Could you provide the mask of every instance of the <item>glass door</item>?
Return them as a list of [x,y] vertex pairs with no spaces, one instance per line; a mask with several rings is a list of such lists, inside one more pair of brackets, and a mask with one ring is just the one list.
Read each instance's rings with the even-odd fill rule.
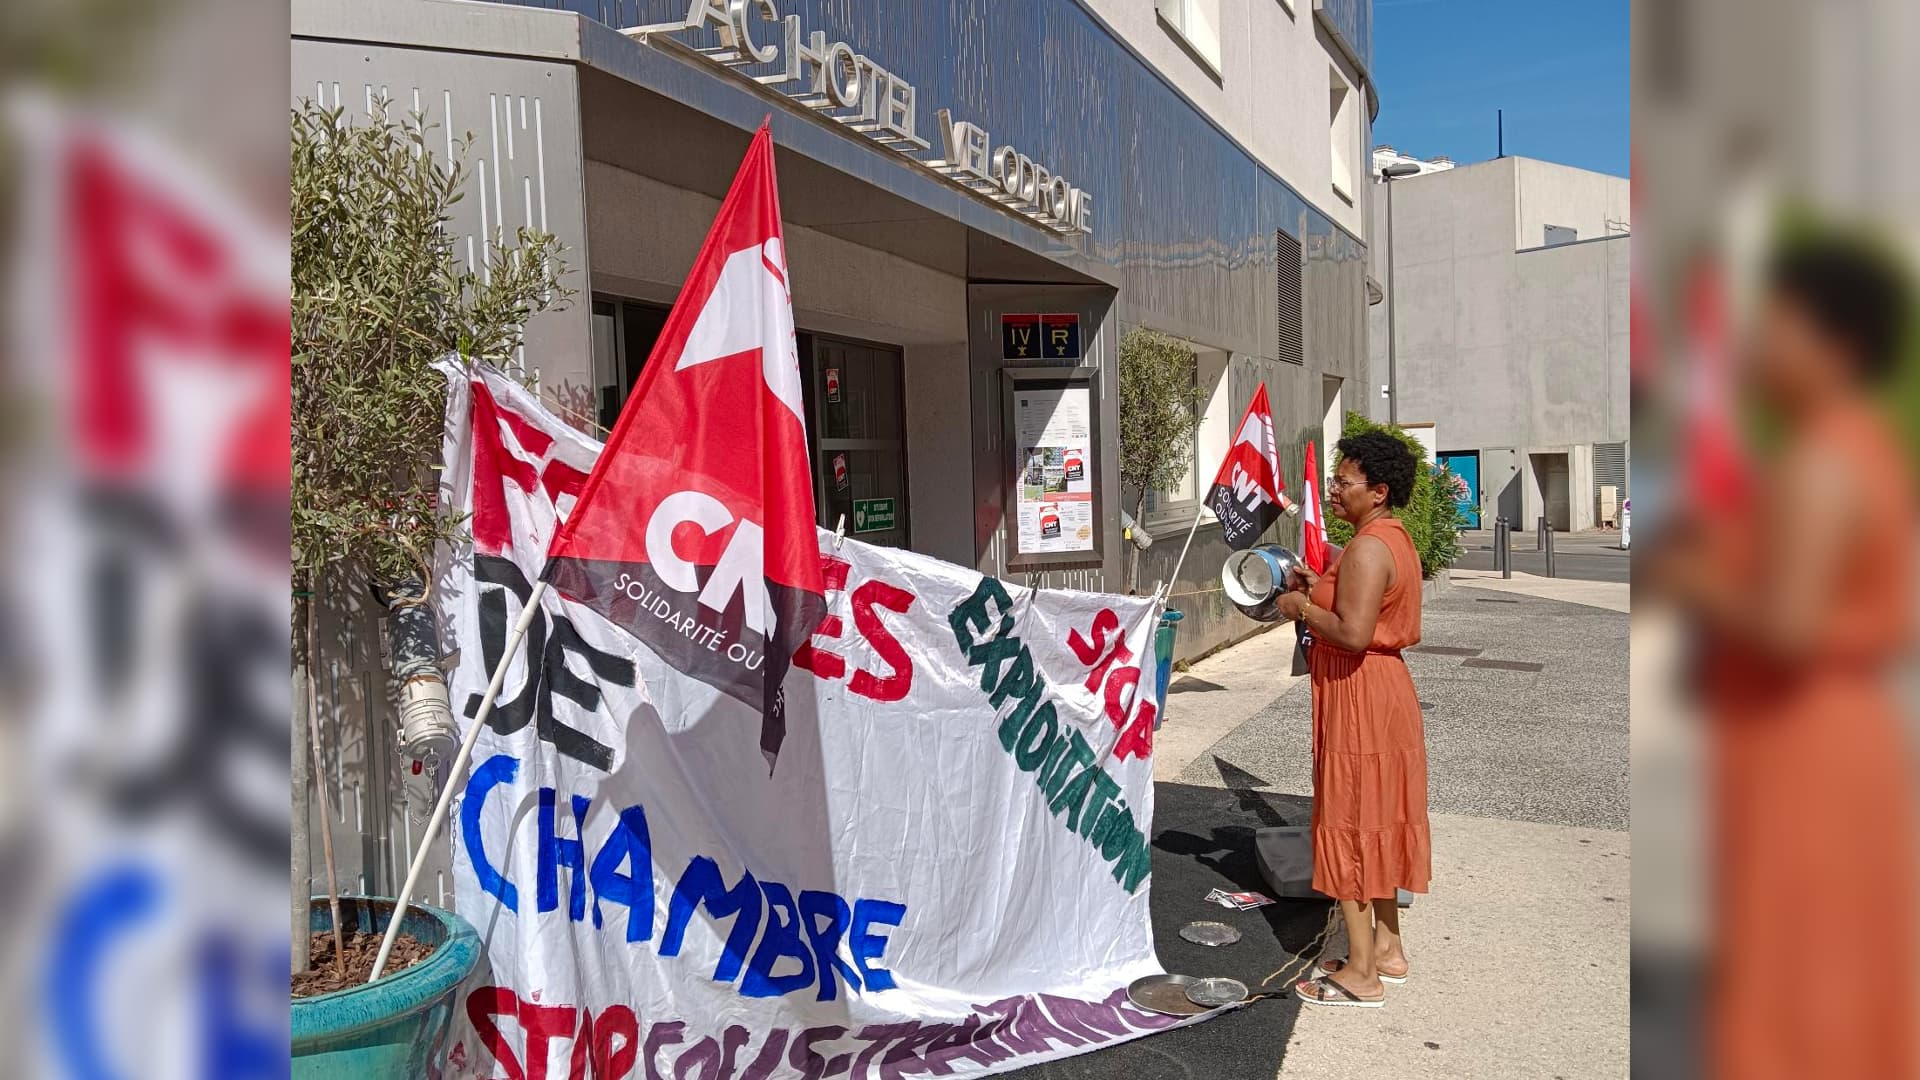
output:
[[803,359],[816,499],[820,525],[831,530],[845,514],[847,535],[883,546],[908,547],[902,354],[897,348],[815,334],[800,334],[799,346]]

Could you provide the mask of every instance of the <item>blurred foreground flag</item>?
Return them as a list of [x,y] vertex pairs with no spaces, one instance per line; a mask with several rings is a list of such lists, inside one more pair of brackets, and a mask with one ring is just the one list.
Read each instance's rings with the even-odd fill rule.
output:
[[1737,396],[1732,343],[1731,315],[1724,272],[1715,261],[1703,260],[1696,265],[1688,283],[1686,301],[1687,331],[1692,350],[1692,369],[1684,416],[1684,452],[1680,457],[1689,473],[1688,489],[1697,493],[1705,513],[1726,514],[1742,506],[1750,484],[1749,467],[1737,425]]
[[10,462],[5,642],[27,720],[2,764],[22,813],[0,835],[8,869],[0,951],[9,957],[6,1018],[25,1022],[10,1063],[31,1076],[285,1076],[287,1035],[289,755],[289,284],[286,230],[258,220],[145,131],[48,101],[14,98],[6,110],[21,177],[13,258],[12,333],[17,441],[35,440]]

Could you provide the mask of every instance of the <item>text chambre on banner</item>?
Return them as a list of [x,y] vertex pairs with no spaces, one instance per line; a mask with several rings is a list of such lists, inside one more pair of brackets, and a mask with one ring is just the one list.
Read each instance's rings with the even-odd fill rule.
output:
[[[716,982],[735,983],[744,998],[776,997],[815,988],[817,1001],[834,1001],[843,982],[850,993],[891,990],[894,978],[880,963],[888,944],[886,929],[899,926],[907,912],[904,904],[871,898],[848,900],[829,890],[795,890],[784,883],[759,880],[748,868],[729,886],[717,861],[703,854],[692,857],[673,885],[657,951],[662,958],[680,955],[690,922],[701,908],[711,920],[733,919],[712,977]],[[560,835],[557,790],[542,786],[537,798],[535,910],[542,915],[561,908],[562,869],[566,871],[566,911],[571,922],[591,918],[595,929],[605,928],[608,907],[625,908],[625,941],[630,944],[655,940],[655,864],[645,809],[640,804],[622,808],[612,831],[589,853],[583,840],[590,798],[576,794],[568,796],[573,836]],[[464,841],[480,887],[509,910],[521,913],[520,888],[488,856],[479,822],[491,792],[515,780],[521,763],[510,755],[498,754],[472,769],[462,807]],[[785,974],[774,974],[781,961],[789,961]]]

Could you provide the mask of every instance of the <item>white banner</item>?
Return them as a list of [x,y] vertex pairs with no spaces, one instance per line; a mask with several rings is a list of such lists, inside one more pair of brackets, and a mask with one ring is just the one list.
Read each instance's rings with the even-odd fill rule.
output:
[[[923,556],[822,533],[829,612],[786,676],[788,739],[770,776],[757,711],[676,672],[596,613],[547,591],[480,741],[453,817],[458,910],[481,931],[491,969],[461,1003],[454,1074],[533,1080],[567,1077],[970,1077],[1075,1054],[1176,1025],[1126,1002],[1127,983],[1158,971],[1148,914],[1155,605],[1151,600],[1065,591],[1032,592]],[[436,593],[459,663],[450,680],[455,713],[469,723],[544,559],[556,517],[569,509],[599,450],[507,378],[451,368],[443,497],[471,514],[472,547],[450,554]]]

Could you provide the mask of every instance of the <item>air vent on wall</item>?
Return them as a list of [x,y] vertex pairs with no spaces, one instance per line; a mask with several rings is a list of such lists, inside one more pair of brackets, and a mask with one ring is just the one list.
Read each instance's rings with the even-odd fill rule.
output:
[[1279,229],[1275,232],[1275,249],[1277,326],[1276,357],[1281,361],[1299,364],[1304,362],[1302,295],[1302,259],[1300,242]]

